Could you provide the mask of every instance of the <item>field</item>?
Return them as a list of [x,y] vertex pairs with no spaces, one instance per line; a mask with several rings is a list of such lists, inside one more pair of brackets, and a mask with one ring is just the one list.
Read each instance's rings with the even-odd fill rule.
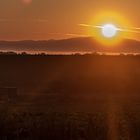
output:
[[126,56],[122,55],[118,56],[82,55],[57,56],[25,55],[0,55],[0,87],[16,87],[18,91],[18,97],[12,100],[5,99],[0,101],[0,140],[75,140],[140,140],[140,91],[140,56]]

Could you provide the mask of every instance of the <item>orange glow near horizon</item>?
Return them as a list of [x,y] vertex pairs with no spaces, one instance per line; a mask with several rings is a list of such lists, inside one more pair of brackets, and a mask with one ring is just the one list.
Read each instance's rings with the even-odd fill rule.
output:
[[86,23],[92,25],[99,25],[112,24],[119,28],[123,27],[125,28],[130,27],[135,30],[135,29],[139,32],[131,33],[127,33],[121,32],[115,36],[114,41],[110,41],[113,45],[116,39],[116,42],[120,42],[122,40],[119,38],[127,38],[131,39],[140,40],[140,17],[139,10],[140,0],[131,1],[129,0],[116,0],[118,1],[106,0],[97,1],[91,0],[61,0],[61,3],[57,0],[0,0],[0,11],[1,9],[0,16],[0,40],[40,40],[59,39],[63,39],[81,36],[95,36],[100,43],[107,42],[99,40],[104,38],[100,33],[100,29],[85,28],[82,28],[78,26],[81,23]]

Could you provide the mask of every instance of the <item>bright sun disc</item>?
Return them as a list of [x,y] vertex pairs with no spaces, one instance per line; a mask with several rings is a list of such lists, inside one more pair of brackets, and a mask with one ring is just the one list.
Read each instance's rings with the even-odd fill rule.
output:
[[91,16],[91,18],[92,20],[87,24],[92,25],[92,26],[88,28],[89,30],[87,32],[89,35],[94,37],[97,41],[105,46],[116,46],[121,43],[126,36],[129,38],[133,37],[133,33],[131,32],[127,32],[122,30],[125,29],[127,29],[127,27],[131,27],[132,25],[122,14],[111,11],[101,11],[103,12],[97,12],[99,13],[95,15],[94,14],[94,19],[92,14]]
[[108,38],[112,38],[117,35],[117,29],[115,25],[111,24],[106,24],[102,26],[102,33],[104,37]]

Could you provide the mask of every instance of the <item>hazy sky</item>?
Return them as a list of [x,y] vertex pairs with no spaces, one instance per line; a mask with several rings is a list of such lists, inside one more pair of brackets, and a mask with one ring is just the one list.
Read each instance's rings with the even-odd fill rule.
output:
[[[85,34],[85,28],[82,28],[76,25],[82,23],[87,23],[92,20],[96,14],[100,11],[106,11],[104,10],[114,11],[120,13],[126,17],[126,19],[132,22],[134,27],[140,27],[140,8],[139,10],[140,4],[140,0],[0,0],[0,40],[11,40],[34,39],[49,39],[54,38],[56,39],[70,37],[72,36],[66,34]],[[140,39],[140,34],[136,37]]]

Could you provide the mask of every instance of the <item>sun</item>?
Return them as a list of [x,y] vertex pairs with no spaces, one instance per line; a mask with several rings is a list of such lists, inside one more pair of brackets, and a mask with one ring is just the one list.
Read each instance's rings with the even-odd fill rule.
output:
[[[126,37],[130,38],[133,37],[133,33],[131,32],[127,32],[123,30],[128,29],[130,29],[126,27],[132,27],[133,24],[132,24],[128,21],[126,17],[125,17],[121,14],[116,12],[110,11],[102,12],[100,12],[92,18],[92,15],[91,18],[92,20],[87,24],[91,26],[88,26],[88,27],[87,33],[91,36],[92,36],[100,43],[106,46],[116,46],[121,43],[124,39]],[[84,25],[82,26],[87,26],[87,25],[82,24]]]
[[118,32],[117,29],[117,27],[115,25],[111,24],[107,24],[103,25],[101,29],[102,35],[106,38],[112,38],[116,36]]
[[107,23],[108,22],[104,23],[103,23],[96,27],[97,26],[93,26],[93,30],[92,28],[94,35],[95,33],[95,38],[101,43],[104,45],[108,46],[112,46],[116,45],[122,41],[124,36],[126,35],[121,31],[121,30],[120,26],[117,24],[109,22]]
[[106,11],[108,12],[103,11],[105,12],[100,12],[96,15],[94,15],[94,17],[89,23],[85,23],[79,24],[78,25],[82,27],[87,27],[86,34],[94,38],[99,43],[105,45],[103,46],[108,46],[110,47],[115,46],[115,47],[120,45],[126,38],[132,38],[132,39],[137,35],[135,34],[140,34],[140,28],[138,27],[133,26],[132,22],[128,21],[127,18],[122,15],[122,14],[111,11]]

